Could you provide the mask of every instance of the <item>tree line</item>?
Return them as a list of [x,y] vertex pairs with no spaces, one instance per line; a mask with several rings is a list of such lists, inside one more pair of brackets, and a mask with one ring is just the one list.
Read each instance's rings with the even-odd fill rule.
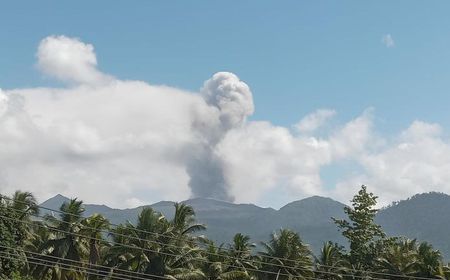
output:
[[429,243],[403,237],[386,236],[381,227],[374,222],[377,197],[363,186],[351,201],[351,206],[345,207],[346,219],[333,219],[337,227],[348,242],[344,245],[329,241],[325,243],[316,257],[297,232],[287,229],[281,229],[273,233],[266,242],[259,244],[252,243],[250,237],[238,232],[228,244],[217,244],[200,233],[206,229],[205,225],[197,223],[194,210],[191,206],[180,203],[174,203],[175,213],[173,218],[169,219],[149,207],[143,208],[135,223],[128,222],[114,226],[103,216],[97,213],[85,218],[82,200],[74,199],[62,204],[59,210],[50,214],[40,215],[40,207],[31,193],[18,191],[11,197],[0,195],[0,279],[28,280],[33,279],[47,280],[110,279],[229,280],[252,279],[270,280],[339,279],[450,279],[450,266],[444,262],[440,252]]

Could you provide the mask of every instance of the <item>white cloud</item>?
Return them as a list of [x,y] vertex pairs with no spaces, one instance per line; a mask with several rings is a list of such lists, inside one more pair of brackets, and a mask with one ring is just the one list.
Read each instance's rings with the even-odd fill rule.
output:
[[353,158],[363,153],[372,146],[376,145],[378,140],[372,130],[372,119],[373,109],[369,108],[364,111],[362,115],[347,123],[340,129],[335,132],[330,139],[333,151],[333,155],[338,159]]
[[390,35],[392,34],[387,34],[383,35],[381,40],[382,44],[386,46],[387,48],[391,48],[395,46],[395,42],[392,36]]
[[69,38],[65,36],[51,36],[44,39],[40,42],[36,56],[38,60],[38,66],[43,72],[66,82],[90,84],[104,83],[113,79],[97,70],[97,60],[94,48],[91,44],[86,44],[75,38]]
[[[105,86],[92,88],[83,86],[67,89],[23,89],[6,91],[11,100],[22,96],[26,101],[22,109],[5,115],[0,121],[0,143],[8,148],[0,151],[0,158],[2,189],[30,189],[38,194],[41,199],[60,192],[72,196],[79,196],[93,202],[106,202],[114,206],[122,206],[123,197],[139,196],[146,200],[161,199],[183,199],[189,197],[190,193],[187,183],[189,179],[185,170],[185,162],[190,155],[189,148],[196,140],[191,128],[195,113],[197,107],[207,107],[200,97],[171,88],[152,86],[139,82],[125,82],[117,81]],[[214,119],[216,114],[210,114],[210,118]],[[143,189],[147,190],[138,194]]]
[[331,162],[331,150],[328,141],[324,141],[311,137],[294,137],[287,128],[272,125],[267,122],[252,122],[242,128],[231,131],[220,144],[218,150],[225,163],[226,177],[233,193],[239,202],[258,202],[264,193],[275,189],[279,192],[288,192],[294,197],[303,197],[315,194],[323,194],[322,185],[319,172],[321,167]]
[[[294,133],[287,127],[277,126],[265,121],[250,121],[246,119],[255,111],[250,87],[233,73],[219,72],[206,81],[200,91],[195,93],[165,86],[157,86],[137,81],[123,81],[98,71],[93,47],[76,39],[52,36],[43,40],[38,51],[39,68],[45,73],[68,83],[71,87],[55,88],[21,88],[0,91],[0,147],[8,147],[0,150],[0,192],[10,193],[18,188],[35,192],[41,200],[59,193],[69,196],[77,196],[91,203],[103,203],[117,207],[130,207],[159,200],[180,200],[199,195],[270,205],[265,199],[281,193],[285,202],[313,195],[325,195],[347,202],[361,184],[366,184],[379,196],[383,204],[420,192],[432,190],[450,192],[450,142],[444,138],[440,125],[416,121],[393,139],[376,135],[373,122],[373,110],[369,109],[344,124],[323,126],[336,114],[334,110],[319,110],[303,118],[296,126],[299,133]],[[335,185],[325,185],[321,175],[324,167],[330,168],[343,162],[351,162],[359,167],[351,174],[343,174]],[[326,126],[328,136],[317,136],[317,129]]]
[[450,175],[448,171],[450,168],[450,142],[442,138],[440,134],[441,129],[440,125],[414,121],[411,126],[399,134],[398,138],[391,141],[376,152],[370,153],[363,153],[356,159],[363,169],[362,173],[351,177],[338,184],[336,189],[331,194],[338,199],[344,200],[348,199],[354,192],[356,187],[361,184],[367,184],[380,198],[380,205],[385,205],[395,200],[400,200],[418,193],[433,191],[439,191],[450,193]]
[[325,109],[320,109],[308,115],[301,119],[301,121],[297,123],[294,127],[301,133],[306,133],[313,132],[319,128],[323,125],[331,118],[335,116],[336,112],[335,110]]
[[6,113],[8,104],[8,97],[4,94],[2,90],[0,88],[0,117],[1,117]]

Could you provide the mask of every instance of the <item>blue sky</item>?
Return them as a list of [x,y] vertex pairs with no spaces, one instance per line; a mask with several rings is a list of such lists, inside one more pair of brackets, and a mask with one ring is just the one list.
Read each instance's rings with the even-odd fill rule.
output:
[[[373,106],[382,125],[379,129],[390,131],[398,129],[417,119],[450,125],[450,117],[446,111],[449,98],[447,93],[450,86],[450,28],[450,19],[447,13],[449,4],[444,1],[379,1],[373,2],[349,1],[286,1],[282,4],[276,1],[241,1],[237,2],[201,1],[136,1],[131,4],[126,1],[84,1],[68,2],[46,1],[7,1],[0,11],[1,37],[0,86],[4,88],[45,85],[50,84],[34,69],[36,45],[46,36],[62,34],[79,38],[95,46],[101,69],[123,79],[133,79],[197,90],[205,78],[217,71],[231,71],[237,74],[253,88],[256,110],[253,119],[268,119],[277,124],[288,125],[297,122],[301,116],[320,107],[335,108],[343,119],[353,117],[369,106]],[[380,42],[384,34],[391,34],[396,46],[388,49]]]
[[[252,121],[268,121],[274,126],[290,128],[306,115],[320,108],[336,110],[335,122],[342,125],[358,117],[368,108],[373,108],[373,130],[385,143],[401,137],[402,132],[417,120],[427,124],[438,124],[442,131],[436,140],[447,144],[446,136],[450,122],[448,107],[450,100],[450,32],[449,2],[444,1],[235,1],[70,1],[39,1],[10,1],[2,4],[0,11],[0,89],[9,90],[20,88],[64,87],[64,83],[45,75],[37,69],[36,50],[41,40],[52,35],[64,35],[94,45],[100,71],[123,80],[141,80],[153,85],[165,85],[191,91],[198,91],[205,80],[218,71],[232,71],[252,89],[255,113],[248,118]],[[350,158],[333,164],[324,164],[320,173],[327,185],[333,185],[345,174],[359,173],[367,161]],[[275,203],[267,202],[274,193],[269,191],[261,196],[261,204],[279,206],[288,198],[284,195]],[[409,191],[392,194],[389,199],[412,193],[416,188]],[[393,45],[387,46],[381,39],[389,35]],[[365,178],[373,178],[374,170],[366,171]],[[441,182],[443,176],[439,177],[432,182]]]

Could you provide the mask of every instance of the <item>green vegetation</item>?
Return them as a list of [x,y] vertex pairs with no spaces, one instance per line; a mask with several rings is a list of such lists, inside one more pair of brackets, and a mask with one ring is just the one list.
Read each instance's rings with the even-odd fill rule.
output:
[[129,222],[114,226],[102,215],[96,214],[85,217],[82,201],[74,199],[62,204],[58,211],[43,216],[39,216],[39,208],[32,194],[18,191],[10,198],[1,196],[0,205],[0,279],[76,280],[81,279],[162,279],[197,280],[204,279],[219,280],[262,279],[294,280],[307,279],[412,279],[416,277],[439,279],[450,279],[450,266],[443,262],[440,252],[427,243],[394,236],[386,236],[382,228],[375,223],[377,197],[362,187],[352,200],[352,206],[343,208],[347,216],[343,219],[333,219],[344,237],[348,242],[348,248],[330,241],[324,243],[318,255],[314,256],[308,245],[303,242],[299,234],[289,229],[281,229],[271,235],[269,241],[258,245],[251,243],[249,236],[237,233],[229,244],[216,244],[200,233],[207,227],[196,222],[194,210],[191,206],[179,203],[174,204],[174,217],[170,219],[148,207],[142,209],[135,224]]

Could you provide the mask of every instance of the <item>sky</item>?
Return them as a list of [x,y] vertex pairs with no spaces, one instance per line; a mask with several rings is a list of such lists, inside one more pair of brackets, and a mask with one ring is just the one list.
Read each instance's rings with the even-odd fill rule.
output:
[[10,193],[19,188],[33,192],[41,201],[59,193],[89,202],[124,208],[165,200],[180,200],[200,196],[277,208],[291,201],[314,195],[328,196],[346,203],[363,183],[378,196],[382,205],[422,192],[435,191],[450,193],[450,114],[447,108],[450,100],[450,20],[446,12],[450,4],[445,1],[370,1],[243,1],[226,3],[215,1],[114,1],[38,2],[12,1],[3,4],[0,13],[0,193]]

